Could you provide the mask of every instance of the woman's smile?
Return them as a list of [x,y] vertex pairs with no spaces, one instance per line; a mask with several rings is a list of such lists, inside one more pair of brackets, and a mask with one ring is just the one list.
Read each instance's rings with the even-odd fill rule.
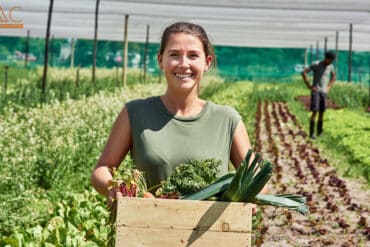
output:
[[192,80],[193,79],[193,75],[195,74],[191,73],[176,73],[175,71],[174,75],[177,79],[185,82],[186,81]]

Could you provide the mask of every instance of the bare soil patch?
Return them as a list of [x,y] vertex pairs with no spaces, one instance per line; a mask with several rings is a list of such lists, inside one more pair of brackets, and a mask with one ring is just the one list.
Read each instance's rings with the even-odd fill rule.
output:
[[[300,102],[304,105],[306,110],[309,111],[310,111],[310,96],[298,96],[294,99]],[[333,101],[328,98],[327,99],[327,109],[339,109],[344,108],[338,105]]]

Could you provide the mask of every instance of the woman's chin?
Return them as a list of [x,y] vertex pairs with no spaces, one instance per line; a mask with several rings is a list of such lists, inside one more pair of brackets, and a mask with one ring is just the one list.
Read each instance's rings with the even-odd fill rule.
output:
[[184,83],[178,84],[178,89],[182,91],[187,92],[194,90],[194,87],[195,89],[197,84],[192,82],[193,83]]
[[180,90],[189,91],[189,90],[193,90],[197,85],[197,83],[193,80],[177,80],[171,85],[176,85],[174,86]]

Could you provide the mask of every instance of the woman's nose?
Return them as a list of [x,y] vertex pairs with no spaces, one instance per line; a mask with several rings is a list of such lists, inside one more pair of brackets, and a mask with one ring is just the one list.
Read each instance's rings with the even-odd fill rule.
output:
[[190,60],[186,57],[188,56],[181,56],[179,60],[179,66],[185,67],[189,66],[189,64]]

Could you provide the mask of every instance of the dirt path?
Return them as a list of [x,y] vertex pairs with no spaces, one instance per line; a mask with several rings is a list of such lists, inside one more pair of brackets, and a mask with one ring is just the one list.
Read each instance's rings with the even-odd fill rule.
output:
[[[300,102],[304,105],[306,110],[309,111],[310,111],[310,107],[311,97],[309,96],[298,96],[294,98]],[[327,102],[326,103],[327,109],[340,109],[343,107],[341,107],[334,102],[327,98]]]
[[370,192],[362,190],[359,183],[347,180],[338,176],[328,160],[321,156],[319,151],[309,139],[298,123],[295,117],[288,109],[286,104],[278,102],[259,104],[257,115],[256,134],[257,138],[256,147],[258,151],[265,155],[265,159],[271,160],[275,165],[275,174],[268,184],[269,194],[292,193],[306,196],[310,211],[308,215],[304,216],[294,211],[267,206],[263,208],[263,226],[260,230],[261,235],[256,245],[269,247],[278,246],[370,246],[370,215],[369,211],[370,205]]

